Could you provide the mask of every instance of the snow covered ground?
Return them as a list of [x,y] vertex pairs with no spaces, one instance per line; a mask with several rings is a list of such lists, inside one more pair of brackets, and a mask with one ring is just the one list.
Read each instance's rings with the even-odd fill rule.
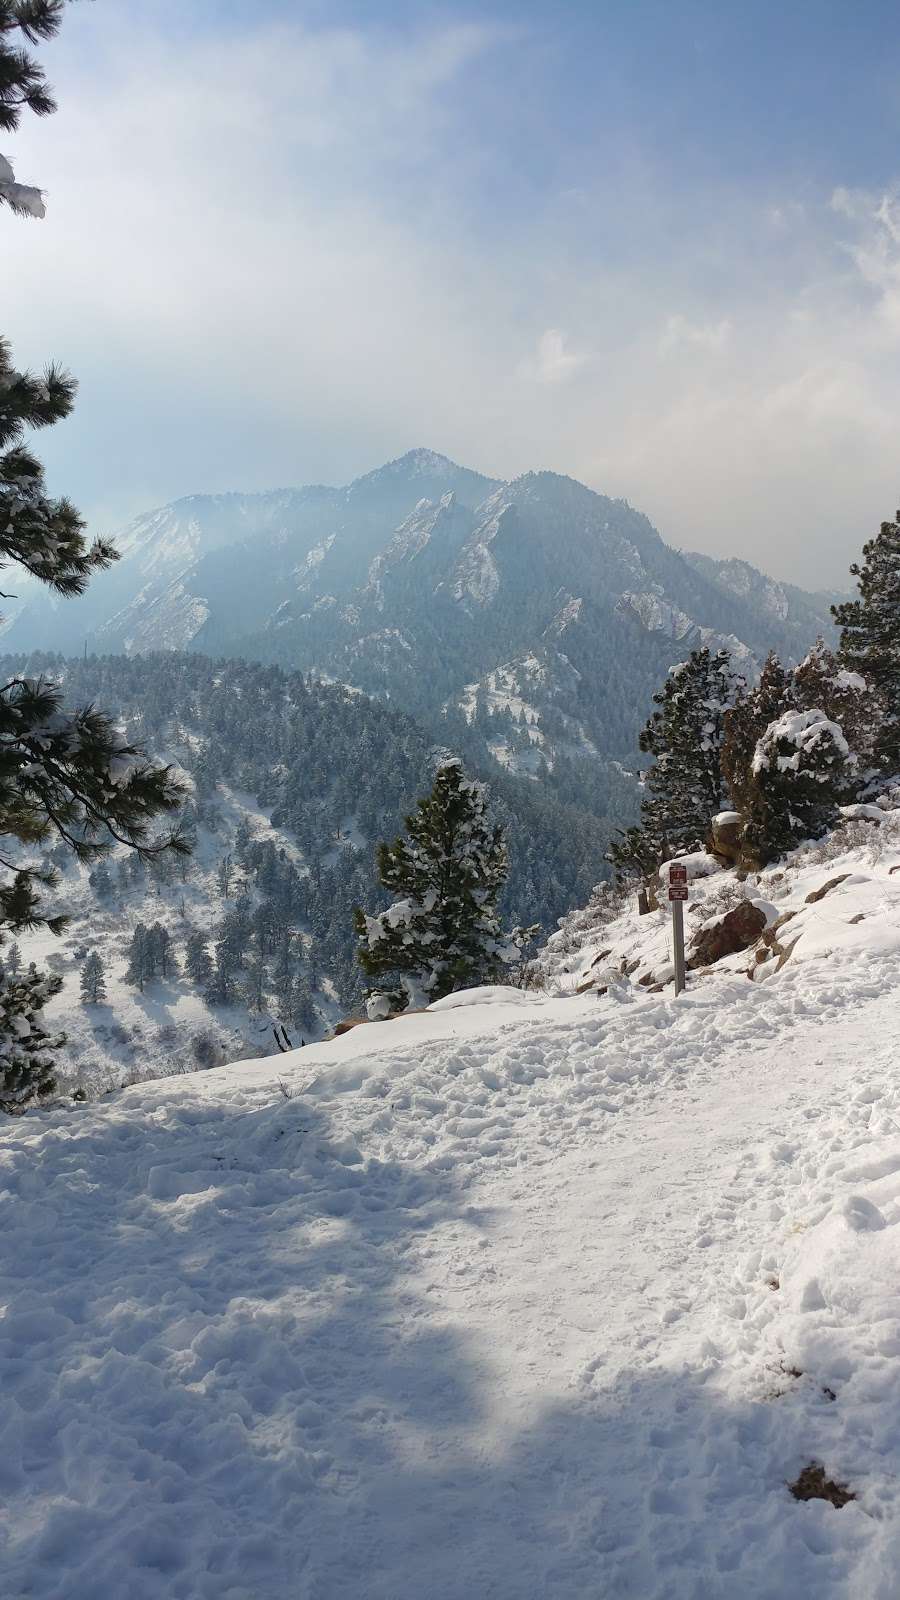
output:
[[[482,994],[288,1055],[129,1088],[100,1104],[33,1113],[0,1129],[0,1466],[2,1594],[10,1600],[207,1600],[608,1600],[794,1600],[894,1600],[900,1563],[900,913],[892,850],[855,843],[842,858],[794,862],[767,898],[791,907],[843,870],[854,875],[807,909],[803,941],[780,971],[748,983],[748,953],[722,962],[678,999],[625,981],[582,995]],[[857,1497],[842,1508],[792,1499],[787,1486],[812,1461]],[[618,927],[652,956],[662,923],[652,916]]]

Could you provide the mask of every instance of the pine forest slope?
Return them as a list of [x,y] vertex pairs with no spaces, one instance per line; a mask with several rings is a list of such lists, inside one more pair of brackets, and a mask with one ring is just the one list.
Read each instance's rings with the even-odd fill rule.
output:
[[[64,991],[47,1009],[52,1023],[65,1027],[64,1080],[93,1092],[134,1075],[142,1077],[193,1066],[197,1052],[212,1060],[275,1049],[271,1023],[285,1024],[291,1037],[317,1038],[359,1005],[363,989],[352,925],[354,904],[373,910],[386,903],[374,869],[375,845],[396,836],[417,798],[432,787],[435,740],[405,714],[339,686],[316,683],[273,667],[167,652],[145,656],[74,659],[43,655],[3,658],[4,671],[49,672],[62,679],[71,704],[99,703],[152,752],[184,767],[195,791],[189,814],[198,841],[193,859],[184,865],[168,857],[146,873],[123,849],[111,862],[110,881],[93,879],[62,849],[53,858],[63,876],[58,906],[72,918],[62,941],[44,933],[21,937],[22,956],[63,975]],[[549,785],[514,777],[487,756],[479,764],[475,736],[460,717],[460,743],[451,746],[492,788],[492,813],[508,833],[511,869],[502,909],[506,924],[540,922],[547,933],[565,911],[584,901],[603,870],[604,845],[617,819],[630,813],[633,786],[623,777],[609,794],[610,816],[562,801]],[[141,993],[123,980],[130,938],[137,924],[161,922],[170,934],[180,969],[190,934],[203,933],[211,955],[223,947],[230,963],[230,982],[212,1003],[184,972]],[[96,949],[107,967],[107,1004],[101,1009],[80,1006],[79,971],[87,949]],[[227,896],[218,880],[226,856],[234,868]]]

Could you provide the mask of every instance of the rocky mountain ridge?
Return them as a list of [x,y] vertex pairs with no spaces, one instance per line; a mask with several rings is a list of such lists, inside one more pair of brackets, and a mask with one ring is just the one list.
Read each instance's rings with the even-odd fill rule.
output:
[[496,755],[516,770],[531,771],[537,759],[629,757],[652,693],[669,666],[699,644],[729,648],[738,669],[751,676],[769,647],[796,658],[830,625],[828,600],[771,580],[744,562],[682,554],[666,544],[647,518],[630,506],[552,472],[528,472],[507,483],[488,478],[431,451],[417,449],[340,489],[318,486],[253,495],[196,496],[136,519],[118,540],[123,559],[81,598],[60,608],[33,593],[6,625],[6,647],[137,653],[161,649],[187,649],[243,657],[315,673],[390,699],[431,722],[459,711],[517,726],[486,728]]

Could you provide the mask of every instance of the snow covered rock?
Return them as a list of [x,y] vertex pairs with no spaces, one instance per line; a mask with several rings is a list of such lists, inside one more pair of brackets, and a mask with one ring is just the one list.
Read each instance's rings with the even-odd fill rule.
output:
[[724,811],[713,817],[710,828],[710,850],[714,857],[728,864],[735,864],[740,856],[743,819],[739,813],[734,811]]
[[852,874],[844,873],[836,876],[826,882],[818,888],[806,895],[806,904],[814,904],[825,898],[830,892],[848,879]]
[[700,929],[692,942],[687,964],[691,970],[710,965],[728,956],[747,949],[757,941],[765,929],[769,920],[766,909],[759,903],[747,900],[735,907],[709,926]]

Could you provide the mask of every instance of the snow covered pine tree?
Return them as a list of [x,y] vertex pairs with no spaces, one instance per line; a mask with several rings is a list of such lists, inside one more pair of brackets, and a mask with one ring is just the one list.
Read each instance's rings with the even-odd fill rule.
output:
[[[180,806],[184,791],[169,769],[153,764],[96,709],[66,711],[58,684],[16,676],[0,688],[0,837],[0,866],[9,876],[0,886],[0,931],[45,925],[59,932],[65,920],[43,912],[39,890],[55,883],[54,871],[25,863],[7,841],[32,848],[55,836],[84,861],[97,857],[116,839],[148,854],[164,848],[184,848],[179,830],[154,841],[147,830],[153,817]],[[81,594],[93,572],[109,566],[117,554],[104,540],[86,544],[83,521],[69,500],[46,495],[42,466],[23,442],[24,431],[51,425],[71,412],[75,390],[73,379],[53,365],[39,378],[15,370],[7,343],[0,338],[0,567],[14,561],[61,596]],[[30,973],[23,978],[0,977],[0,1109],[19,1110],[54,1087],[48,1051],[56,1046],[39,1024],[40,1003],[58,988],[55,980]],[[42,116],[56,109],[39,65],[10,38],[17,33],[27,44],[56,34],[64,11],[62,0],[0,1],[0,130],[16,129],[23,105]],[[8,161],[0,157],[0,203],[23,215],[44,215],[40,191],[16,184]]]
[[898,510],[896,521],[882,523],[879,534],[863,546],[863,564],[854,563],[849,570],[858,581],[859,597],[832,608],[834,619],[841,631],[839,656],[843,665],[867,679],[883,700],[883,716],[876,750],[881,771],[891,774],[900,773],[900,514]]
[[839,725],[817,707],[807,710],[789,710],[768,726],[756,746],[751,766],[752,781],[749,814],[744,833],[748,848],[748,864],[762,866],[808,838],[817,838],[838,819],[837,800],[844,794],[858,763],[855,753],[851,751]]
[[864,677],[842,665],[820,640],[799,665],[788,672],[773,654],[767,659],[758,685],[745,694],[726,716],[722,760],[732,803],[743,819],[741,841],[742,863],[753,870],[764,865],[807,838],[817,837],[836,821],[839,804],[854,799],[863,780],[872,773],[881,722],[881,697]]
[[644,779],[640,824],[621,835],[608,852],[621,877],[637,872],[645,876],[670,855],[702,848],[712,818],[726,803],[720,756],[724,716],[733,703],[739,680],[732,674],[728,652],[721,650],[713,654],[705,647],[691,653],[686,661],[672,668],[663,689],[653,697],[657,708],[640,734],[640,749],[656,758]]
[[417,813],[406,818],[407,837],[378,847],[378,869],[383,886],[404,897],[373,917],[357,907],[353,919],[360,942],[359,963],[368,976],[391,976],[400,981],[387,998],[391,1007],[374,999],[369,1015],[386,1014],[388,1009],[403,1009],[414,995],[416,982],[429,1002],[455,990],[494,980],[519,953],[502,939],[495,905],[509,869],[502,829],[487,823],[485,786],[466,777],[457,758],[448,758],[439,766],[431,794],[418,802]]

